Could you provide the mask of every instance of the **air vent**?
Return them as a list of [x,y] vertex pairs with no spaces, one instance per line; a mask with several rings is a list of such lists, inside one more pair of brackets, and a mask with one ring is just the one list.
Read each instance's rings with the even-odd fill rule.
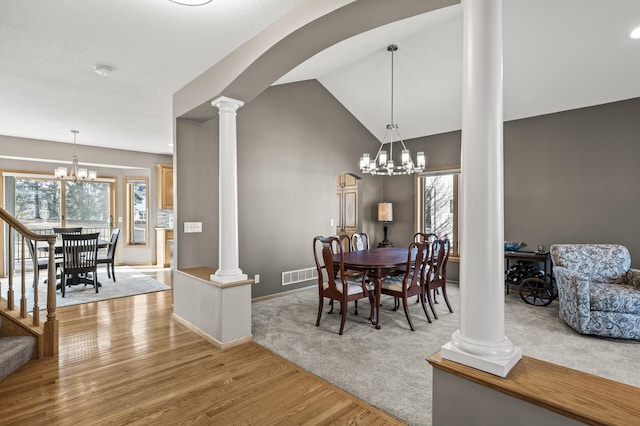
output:
[[290,271],[282,272],[282,286],[285,286],[318,278],[317,277],[317,269],[314,267]]

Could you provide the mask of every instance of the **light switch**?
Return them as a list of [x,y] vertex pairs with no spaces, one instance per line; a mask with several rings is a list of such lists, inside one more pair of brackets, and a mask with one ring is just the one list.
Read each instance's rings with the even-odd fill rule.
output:
[[184,233],[201,233],[202,231],[202,222],[184,222]]

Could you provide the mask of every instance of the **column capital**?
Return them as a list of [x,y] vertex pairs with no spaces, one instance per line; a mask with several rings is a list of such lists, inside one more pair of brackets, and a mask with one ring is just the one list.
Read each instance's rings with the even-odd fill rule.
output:
[[221,96],[216,98],[211,101],[211,105],[221,110],[225,107],[225,109],[230,108],[234,111],[238,109],[244,105],[244,102],[236,99],[230,98],[225,96]]

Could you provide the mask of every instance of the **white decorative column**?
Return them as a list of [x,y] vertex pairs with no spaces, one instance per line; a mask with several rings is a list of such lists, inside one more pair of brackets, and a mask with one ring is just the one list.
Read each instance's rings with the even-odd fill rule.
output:
[[460,206],[460,323],[450,342],[442,346],[442,357],[504,378],[523,355],[504,334],[504,228],[503,115],[502,26],[502,0],[463,0],[463,75],[462,98],[462,134]]
[[236,110],[245,104],[241,101],[222,96],[215,99],[210,103],[219,109],[219,265],[215,273],[211,275],[211,280],[222,283],[226,283],[246,280],[247,276],[239,267],[238,230],[238,196],[237,173],[237,151]]

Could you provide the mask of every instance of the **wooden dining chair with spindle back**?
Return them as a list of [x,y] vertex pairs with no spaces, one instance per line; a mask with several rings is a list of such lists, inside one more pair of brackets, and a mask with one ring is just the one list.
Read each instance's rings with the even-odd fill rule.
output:
[[[339,332],[342,336],[346,320],[348,302],[366,298],[370,299],[371,305],[370,317],[373,315],[374,299],[373,286],[367,282],[367,275],[365,271],[359,278],[347,277],[344,272],[343,246],[337,236],[326,237],[316,236],[313,241],[313,247],[318,276],[319,304],[316,326],[319,326],[322,314],[324,299],[341,302],[341,323]],[[339,262],[334,262],[334,254],[339,255]]]
[[75,279],[82,275],[87,278],[91,274],[91,278],[96,293],[98,293],[97,268],[97,258],[99,233],[77,234],[72,234],[62,233],[62,253],[63,259],[61,263],[61,289],[62,297],[65,297],[66,286],[73,284]]
[[110,278],[116,283],[115,272],[115,256],[120,230],[119,228],[113,228],[110,241],[107,249],[107,253],[103,255],[99,255],[97,261],[98,265],[106,264],[107,268],[107,272],[108,278]]

